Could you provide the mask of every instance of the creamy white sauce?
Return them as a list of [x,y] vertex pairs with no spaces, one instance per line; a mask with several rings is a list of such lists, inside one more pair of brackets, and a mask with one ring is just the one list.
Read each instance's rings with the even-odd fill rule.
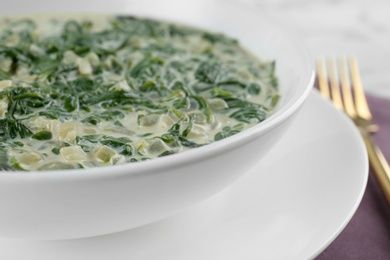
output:
[[[190,29],[197,33],[181,36],[170,36],[170,23],[160,23],[157,28],[165,34],[154,38],[140,35],[128,37],[123,47],[108,54],[100,54],[90,50],[85,53],[71,49],[54,52],[53,48],[61,48],[58,38],[62,33],[65,22],[73,20],[80,24],[90,23],[89,34],[110,30],[115,24],[115,17],[102,15],[74,15],[58,16],[42,15],[27,17],[35,23],[36,27],[28,32],[34,42],[27,47],[22,44],[23,26],[11,26],[13,22],[25,18],[0,18],[0,33],[4,48],[29,48],[29,52],[39,61],[43,55],[56,60],[61,55],[60,67],[69,69],[61,74],[57,73],[55,79],[36,69],[35,65],[21,62],[17,63],[0,50],[0,69],[12,76],[6,79],[0,79],[0,91],[5,91],[15,88],[29,88],[36,87],[44,94],[57,83],[70,84],[80,78],[89,79],[103,89],[96,95],[118,92],[129,96],[140,93],[150,102],[169,108],[164,112],[139,105],[129,105],[105,107],[104,102],[88,103],[92,98],[79,97],[79,107],[85,100],[87,108],[78,107],[67,117],[63,116],[53,119],[43,114],[50,108],[57,106],[62,108],[66,102],[62,99],[53,99],[42,107],[34,108],[34,113],[26,115],[16,113],[12,118],[22,121],[31,131],[32,136],[23,138],[19,136],[12,139],[12,143],[23,143],[23,145],[8,145],[3,139],[3,147],[8,157],[8,163],[13,167],[26,170],[44,170],[62,168],[85,168],[136,161],[187,150],[194,146],[183,143],[182,137],[187,141],[197,145],[204,145],[221,138],[215,138],[228,127],[241,131],[258,123],[255,119],[244,122],[231,116],[237,109],[231,109],[227,102],[213,92],[215,88],[223,88],[225,92],[232,90],[221,82],[242,82],[244,90],[233,90],[234,98],[262,105],[271,114],[273,106],[272,97],[277,97],[277,88],[270,83],[273,76],[272,72],[264,72],[263,66],[270,66],[270,63],[260,61],[228,37],[213,41],[217,34],[210,34],[211,40],[204,36],[204,32],[191,28],[178,26],[179,30]],[[214,74],[210,73],[213,82],[203,82],[196,73],[203,63],[207,65],[210,60],[216,60],[220,66]],[[104,40],[95,46],[98,50],[112,50],[122,44],[122,37]],[[142,77],[134,76],[138,65],[147,59],[147,55],[156,59],[141,71]],[[8,97],[4,96],[0,101],[0,118],[7,118]],[[188,133],[172,141],[167,141],[164,135],[171,134],[175,125],[179,125],[178,130],[180,134]],[[99,119],[106,111],[118,111],[124,115],[109,119]],[[109,138],[129,138],[128,142],[117,146],[106,142]],[[51,136],[50,140],[36,140],[33,135],[43,131],[50,132]],[[248,93],[249,83],[262,86],[259,94]],[[187,108],[174,108],[176,102],[188,98]],[[181,82],[189,92],[185,93],[179,89],[174,91],[175,82]],[[197,84],[211,88],[210,90],[199,92],[194,88]],[[200,96],[206,103],[207,109],[200,107],[202,102],[190,96]],[[84,137],[88,139],[92,135],[99,136],[98,141],[82,141]],[[55,38],[51,51],[44,41]],[[98,122],[86,120],[89,116],[97,116]],[[132,151],[131,155],[123,150],[126,145]],[[155,87],[163,90],[157,91],[142,90]],[[174,62],[181,62],[178,68],[170,66]],[[170,48],[174,50],[171,54],[168,49],[161,51],[157,48]],[[147,74],[151,74],[150,78],[144,79]]]

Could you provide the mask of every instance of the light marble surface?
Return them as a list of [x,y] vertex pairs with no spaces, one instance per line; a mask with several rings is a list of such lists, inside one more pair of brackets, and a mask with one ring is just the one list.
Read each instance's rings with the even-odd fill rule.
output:
[[304,43],[308,48],[314,58],[321,56],[355,55],[358,59],[362,75],[363,84],[367,92],[390,98],[390,0],[384,0],[269,0],[247,0],[246,2],[254,3],[263,11],[301,38]]

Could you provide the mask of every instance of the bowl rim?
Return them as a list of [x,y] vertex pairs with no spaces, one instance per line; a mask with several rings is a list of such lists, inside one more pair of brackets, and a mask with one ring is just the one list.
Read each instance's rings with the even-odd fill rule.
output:
[[303,43],[282,26],[268,17],[264,17],[268,22],[279,31],[283,32],[300,53],[302,59],[311,64],[310,68],[302,74],[302,85],[306,85],[298,90],[288,102],[279,108],[269,117],[260,123],[232,136],[219,141],[216,141],[203,146],[160,158],[155,158],[148,160],[139,162],[116,165],[102,166],[83,169],[54,170],[46,171],[23,171],[19,170],[13,171],[1,171],[0,176],[12,177],[29,176],[40,176],[46,178],[50,176],[69,178],[78,178],[82,176],[88,178],[91,176],[111,177],[118,176],[131,176],[143,174],[157,174],[165,169],[179,167],[204,160],[206,158],[211,158],[225,152],[229,147],[235,147],[240,144],[248,142],[255,136],[266,133],[287,119],[299,109],[306,99],[311,90],[315,79],[314,66],[309,52]]

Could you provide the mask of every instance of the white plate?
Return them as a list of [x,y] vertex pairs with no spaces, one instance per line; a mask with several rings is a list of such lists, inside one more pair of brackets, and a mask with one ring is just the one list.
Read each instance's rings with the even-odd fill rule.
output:
[[318,254],[340,233],[354,213],[363,195],[368,175],[367,157],[360,136],[351,122],[313,91],[291,129],[276,147],[263,161],[237,182],[215,196],[172,217],[156,223],[132,230],[111,235],[85,239],[61,241],[21,241],[0,239],[0,259],[59,260],[113,259],[160,260],[207,260],[304,259],[313,258]]

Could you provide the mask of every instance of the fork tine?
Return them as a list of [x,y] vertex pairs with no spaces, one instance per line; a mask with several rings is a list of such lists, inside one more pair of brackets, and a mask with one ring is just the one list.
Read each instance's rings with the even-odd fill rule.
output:
[[368,107],[368,106],[364,92],[362,85],[359,71],[356,59],[354,57],[350,57],[349,60],[350,69],[353,86],[355,102],[357,115],[362,118],[368,121],[372,119],[372,116]]
[[346,63],[344,58],[340,58],[338,62],[339,64],[340,73],[341,79],[341,86],[344,105],[345,112],[353,119],[356,119],[356,112],[352,95],[351,82],[350,84],[349,76]]
[[335,63],[333,59],[329,59],[328,61],[328,65],[330,80],[331,94],[334,105],[338,108],[342,110],[343,110],[343,104],[341,96],[341,92],[340,92],[338,75],[336,69]]
[[[380,149],[373,141],[370,135],[374,130],[377,130],[378,126],[371,124],[371,119],[372,117],[368,107],[362,86],[357,64],[355,58],[350,58],[349,61],[350,72],[353,84],[354,94],[354,100],[352,97],[352,92],[349,79],[348,71],[345,58],[339,60],[339,66],[341,77],[341,87],[343,91],[343,96],[341,97],[339,86],[338,77],[336,73],[336,67],[333,59],[330,59],[328,63],[330,73],[331,87],[331,98],[334,102],[335,106],[342,108],[342,99],[344,99],[344,110],[349,117],[353,120],[364,140],[371,165],[387,200],[390,204],[390,167],[387,162]],[[326,90],[323,91],[328,85],[324,63],[322,59],[317,61],[317,74],[319,79],[320,91],[329,97]]]
[[325,98],[330,99],[330,96],[328,82],[326,69],[325,67],[323,58],[319,58],[318,60],[317,58],[317,71],[318,79],[319,89],[321,93]]

